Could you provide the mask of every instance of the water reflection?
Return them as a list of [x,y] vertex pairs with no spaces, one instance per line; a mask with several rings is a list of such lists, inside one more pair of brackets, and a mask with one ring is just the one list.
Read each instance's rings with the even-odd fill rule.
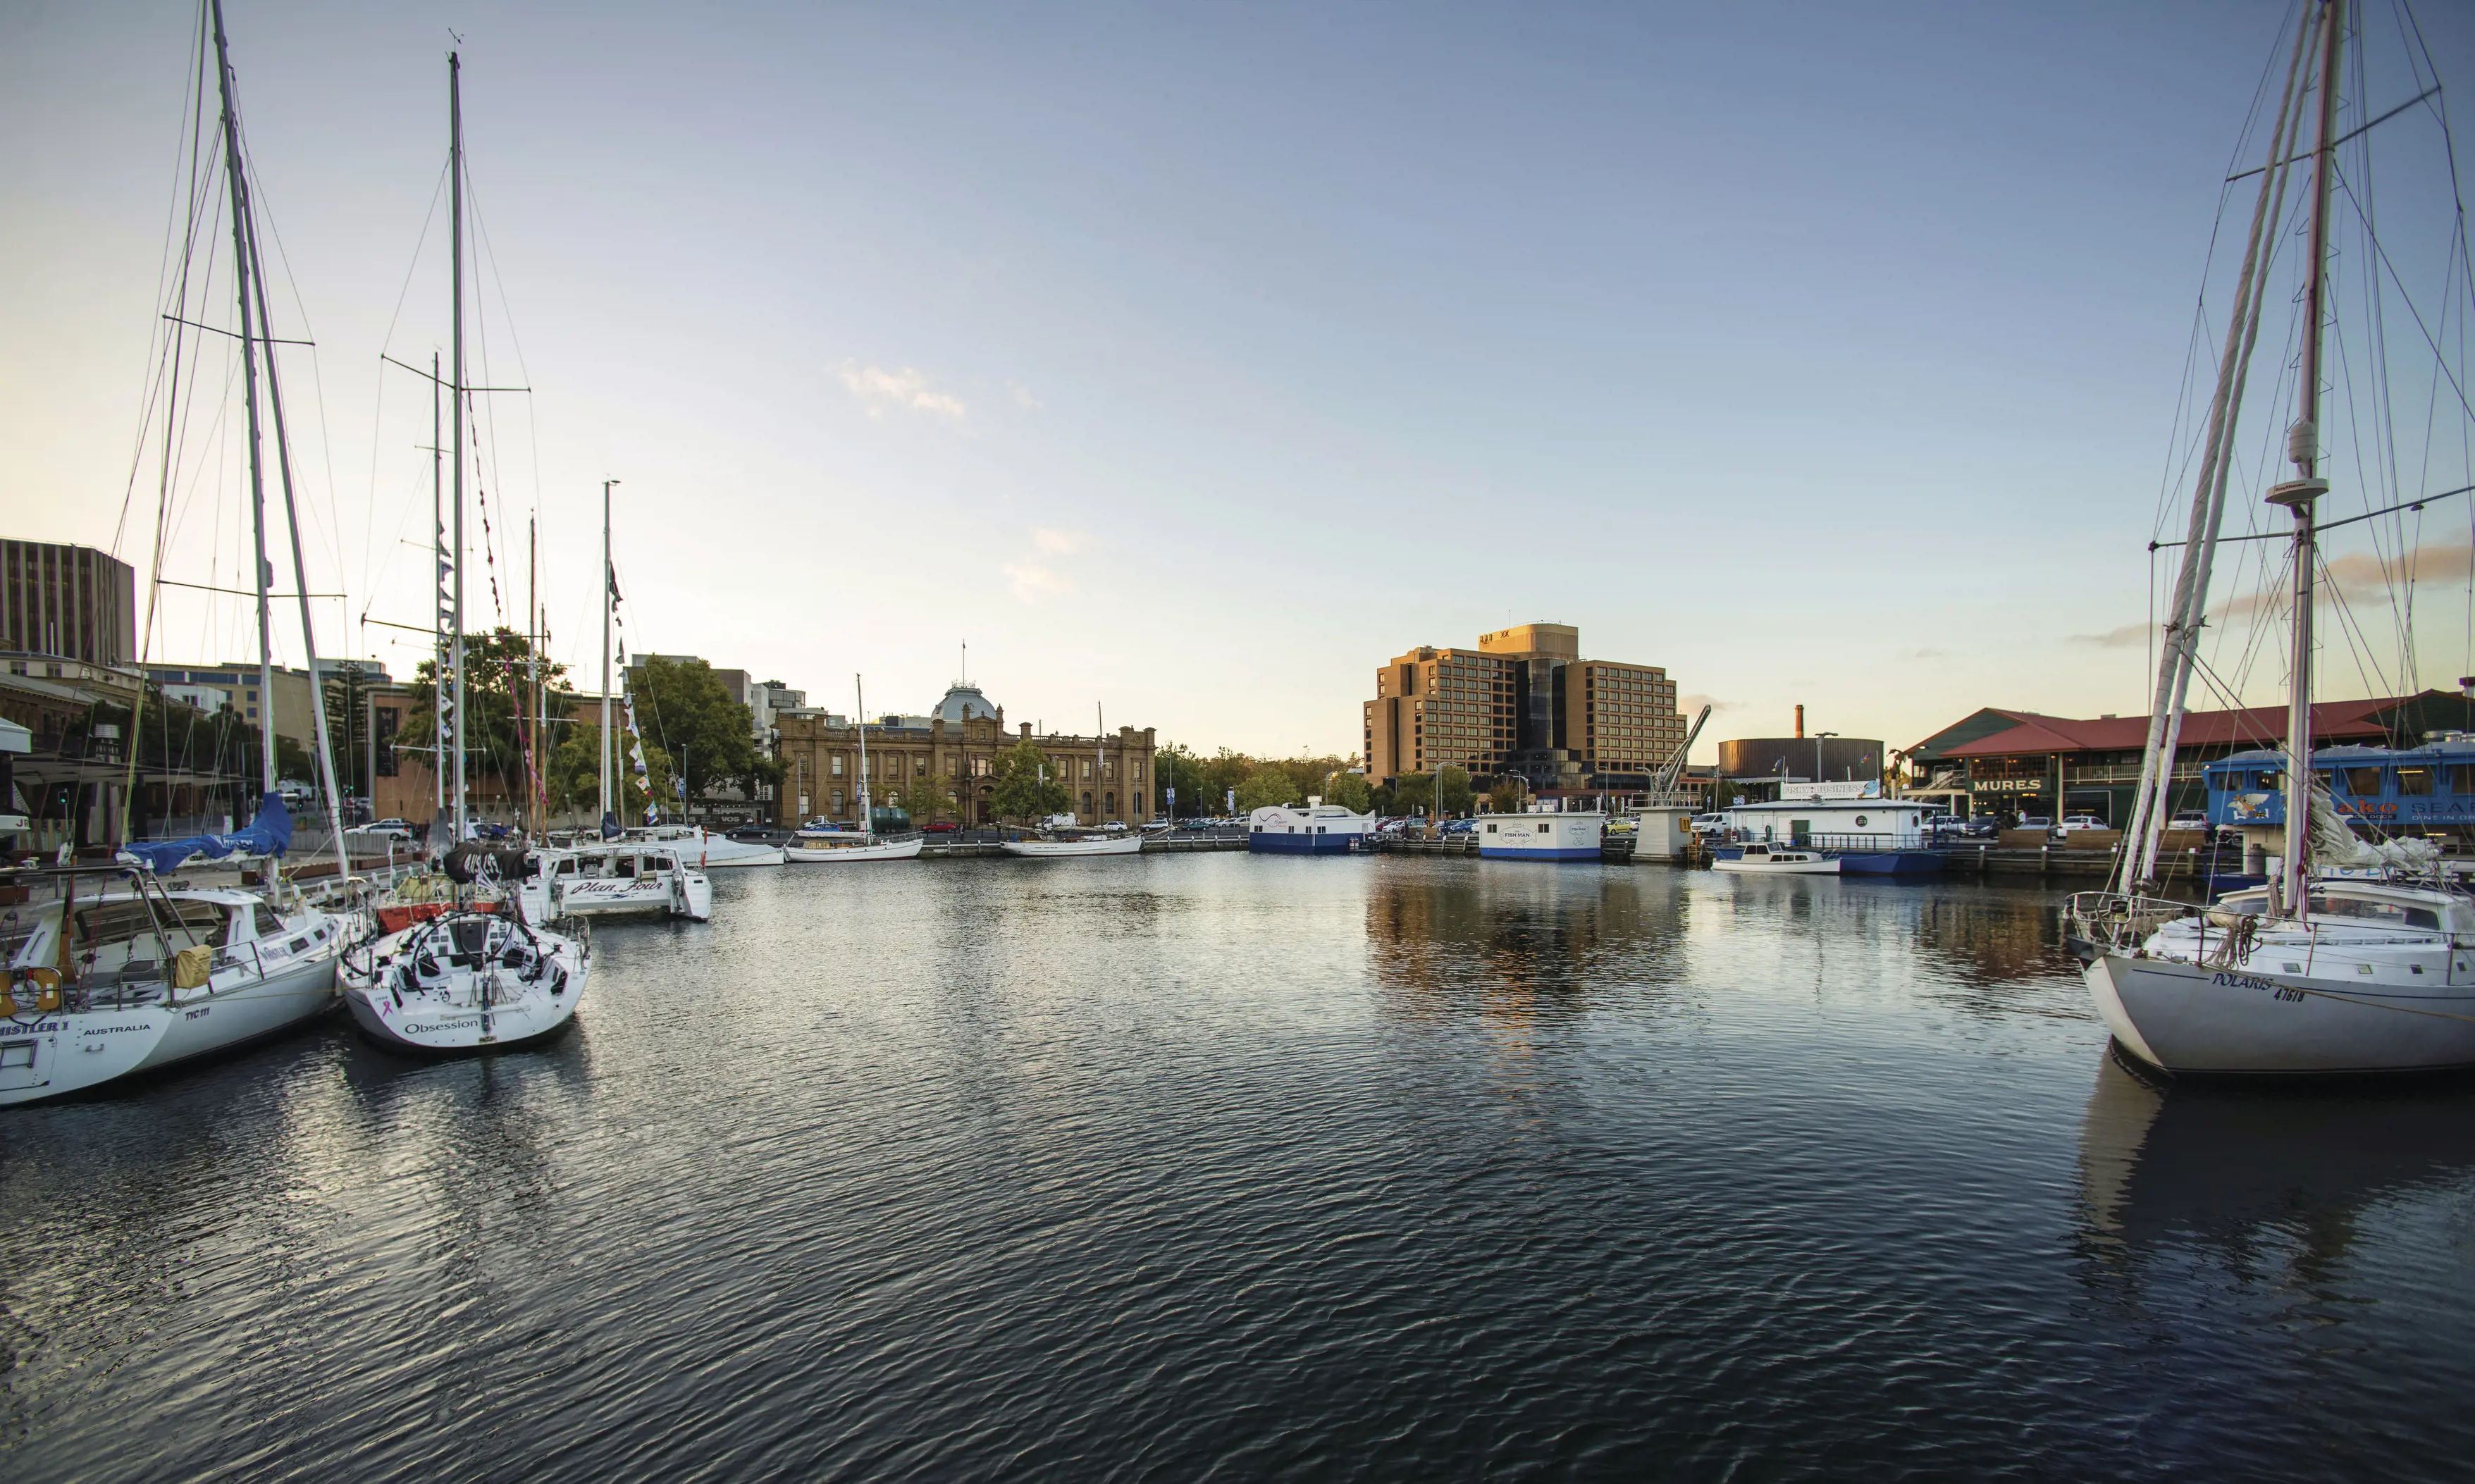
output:
[[1413,1014],[1473,1010],[1504,1015],[1577,1010],[1613,990],[1676,983],[1683,977],[1692,896],[1673,889],[1663,874],[1647,883],[1631,869],[1528,864],[1472,865],[1468,863],[1385,862],[1367,887],[1364,919],[1373,977],[1397,1010]]
[[2238,1277],[2317,1292],[2352,1253],[2368,1211],[2401,1198],[2445,1189],[2475,1174],[2475,1085],[2464,1082],[2360,1087],[2157,1085],[2127,1071],[2110,1052],[2102,1060],[2083,1118],[2079,1163],[2089,1244],[2102,1270],[2126,1271],[2169,1251],[2202,1253]]

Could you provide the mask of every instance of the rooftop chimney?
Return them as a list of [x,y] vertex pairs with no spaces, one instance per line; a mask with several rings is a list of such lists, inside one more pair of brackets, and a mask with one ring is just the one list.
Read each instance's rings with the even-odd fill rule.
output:
[[1795,738],[1801,739],[1805,736],[1804,714],[1804,706],[1801,702],[1795,706]]

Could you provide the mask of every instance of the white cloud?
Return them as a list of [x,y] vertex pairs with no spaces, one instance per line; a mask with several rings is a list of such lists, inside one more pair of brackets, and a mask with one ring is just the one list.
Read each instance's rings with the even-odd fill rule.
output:
[[1035,546],[1041,552],[1056,555],[1071,554],[1080,548],[1089,538],[1083,533],[1045,527],[1034,527],[1032,533]]
[[888,407],[929,412],[961,420],[968,410],[960,398],[931,388],[924,374],[910,366],[894,373],[875,366],[861,367],[846,361],[840,373],[849,392],[865,405],[870,418],[881,418]]
[[1022,383],[1009,381],[1007,385],[1008,395],[1017,407],[1029,411],[1043,410],[1044,404]]
[[1045,596],[1059,595],[1071,591],[1073,586],[1071,580],[1046,567],[1023,564],[1008,564],[1002,569],[1011,579],[1016,596],[1026,601],[1036,601]]

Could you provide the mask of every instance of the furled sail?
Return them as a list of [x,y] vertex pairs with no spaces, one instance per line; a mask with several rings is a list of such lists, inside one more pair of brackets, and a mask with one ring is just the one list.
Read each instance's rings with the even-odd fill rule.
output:
[[119,861],[158,872],[175,869],[192,858],[220,859],[238,853],[255,856],[282,856],[288,851],[293,836],[293,821],[279,793],[269,792],[263,795],[257,814],[248,827],[227,834],[203,836],[165,841],[132,841],[120,847]]

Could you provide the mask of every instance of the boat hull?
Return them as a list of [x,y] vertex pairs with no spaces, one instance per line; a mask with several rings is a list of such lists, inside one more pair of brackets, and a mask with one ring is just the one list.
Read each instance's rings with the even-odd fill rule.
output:
[[33,1103],[86,1091],[131,1075],[152,1072],[229,1050],[290,1030],[331,1009],[336,994],[335,952],[322,949],[248,984],[166,1006],[45,1014],[27,1028],[0,1022],[0,1107]]
[[803,847],[795,844],[783,846],[787,864],[860,864],[915,859],[920,854],[925,839],[916,837],[908,839],[836,846]]
[[1363,837],[1357,834],[1287,834],[1258,831],[1248,836],[1248,849],[1250,853],[1319,855],[1343,855],[1359,848]]
[[532,940],[545,946],[547,962],[538,976],[528,981],[509,970],[497,978],[500,997],[483,1014],[470,970],[460,971],[454,984],[410,993],[404,992],[397,960],[406,951],[408,935],[398,935],[359,951],[341,973],[344,1002],[356,1027],[371,1039],[393,1050],[437,1055],[510,1049],[539,1041],[564,1029],[572,1021],[588,986],[592,960],[582,941],[560,935],[536,933]]
[[1920,876],[1940,874],[1947,859],[1941,853],[1929,851],[1882,851],[1878,852],[1849,852],[1838,856],[1841,875]]
[[1778,861],[1748,860],[1741,858],[1714,862],[1713,870],[1730,874],[1768,875],[1841,875],[1842,862],[1837,858],[1827,858],[1805,861]]
[[567,919],[645,914],[679,916],[702,922],[711,918],[711,887],[700,875],[689,874],[674,882],[661,875],[627,878],[575,878],[561,884],[558,913]]
[[1120,838],[1066,840],[1010,840],[1002,842],[1000,848],[1005,854],[1029,858],[1047,858],[1133,855],[1141,851],[1143,840],[1140,836],[1129,835]]
[[1478,854],[1483,859],[1551,861],[1593,861],[1602,859],[1603,852],[1597,845],[1585,846],[1567,845],[1532,847],[1487,844],[1483,839]]
[[2090,961],[2083,975],[2100,1017],[2121,1048],[2144,1063],[2169,1073],[2193,1075],[2331,1076],[2475,1067],[2475,985],[2370,984],[2360,978],[2263,971],[2257,961],[2241,971],[2117,953],[2100,953]]

